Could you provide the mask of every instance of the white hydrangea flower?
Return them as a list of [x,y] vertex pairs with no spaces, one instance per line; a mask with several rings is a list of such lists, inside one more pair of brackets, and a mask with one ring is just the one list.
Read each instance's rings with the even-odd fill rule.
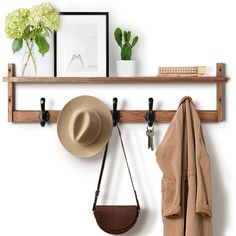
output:
[[42,4],[35,6],[30,9],[29,24],[33,27],[35,28],[40,27],[48,27],[51,31],[55,31],[58,29],[59,25],[59,14],[57,10],[49,3],[42,3]]
[[10,13],[6,16],[5,29],[5,31],[7,35],[7,37],[12,38],[10,39],[21,38],[23,35],[24,31],[27,26],[30,12],[28,9],[18,9]]

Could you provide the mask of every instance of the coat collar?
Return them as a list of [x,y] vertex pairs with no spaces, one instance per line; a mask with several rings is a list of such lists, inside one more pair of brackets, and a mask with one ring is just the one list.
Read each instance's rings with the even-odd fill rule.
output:
[[180,107],[182,104],[183,103],[187,100],[189,100],[195,107],[195,105],[191,97],[190,96],[186,96],[182,98],[179,104]]

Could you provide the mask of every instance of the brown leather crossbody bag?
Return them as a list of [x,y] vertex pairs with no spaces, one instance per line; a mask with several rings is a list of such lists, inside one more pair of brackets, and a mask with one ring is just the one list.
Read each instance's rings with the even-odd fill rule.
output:
[[117,127],[123,152],[128,170],[135,197],[136,201],[136,205],[97,205],[97,201],[100,191],[100,187],[106,159],[108,147],[108,142],[107,144],[104,153],[101,169],[98,182],[97,189],[95,193],[95,198],[93,206],[93,210],[97,223],[102,230],[110,234],[121,234],[128,231],[133,227],[137,220],[140,211],[140,207],[137,195],[132,178],[127,158],[125,151],[123,142],[118,124]]

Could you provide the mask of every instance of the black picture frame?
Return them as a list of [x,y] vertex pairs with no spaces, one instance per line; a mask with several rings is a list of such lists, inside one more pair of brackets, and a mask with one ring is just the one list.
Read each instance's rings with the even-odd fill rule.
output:
[[[105,62],[104,60],[105,66],[104,77],[109,77],[109,12],[59,12],[60,16],[104,16],[105,18],[105,44],[106,42],[105,48],[106,52],[105,53]],[[58,34],[56,31],[54,34],[54,77],[57,77],[58,75]],[[97,77],[93,75],[91,76],[87,75],[90,77]]]

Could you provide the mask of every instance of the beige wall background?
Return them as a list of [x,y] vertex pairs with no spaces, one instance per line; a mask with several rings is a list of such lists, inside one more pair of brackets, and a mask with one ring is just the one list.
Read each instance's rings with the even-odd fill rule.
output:
[[[64,1],[55,0],[50,2],[60,11],[108,11],[110,15],[109,39],[110,43],[110,74],[115,75],[115,63],[119,56],[119,50],[113,38],[113,32],[116,26],[128,29],[141,37],[134,51],[134,57],[138,62],[138,75],[156,75],[158,66],[171,66],[204,65],[208,66],[208,74],[213,75],[215,71],[215,63],[224,61],[227,65],[226,71],[230,81],[226,86],[226,122],[212,124],[203,124],[208,150],[211,157],[214,210],[214,236],[231,236],[236,234],[235,221],[235,188],[236,184],[235,159],[235,128],[236,112],[235,108],[236,74],[235,60],[236,46],[235,25],[236,19],[233,0],[219,1],[204,0],[130,1],[88,0],[74,1],[70,0]],[[91,208],[102,158],[102,154],[86,159],[75,157],[64,150],[57,137],[56,123],[41,129],[40,124],[13,124],[7,122],[7,83],[0,82],[0,89],[0,206],[0,236],[43,236],[107,235],[97,227]],[[186,95],[191,96],[199,109],[215,109],[215,85],[172,85],[72,85],[17,85],[17,109],[38,109],[41,96],[46,96],[48,109],[61,109],[66,102],[74,97],[87,94],[97,96],[112,108],[112,97],[117,96],[119,100],[119,109],[148,109],[148,97],[154,97],[156,109],[176,109],[181,98]],[[146,124],[122,124],[121,127],[132,172],[142,208],[141,214],[135,227],[125,235],[135,236],[153,236],[162,234],[161,206],[161,180],[162,174],[156,162],[155,154],[147,149]],[[118,132],[114,131],[101,193],[100,203],[126,204],[135,202],[117,137]],[[13,55],[11,51],[11,41],[6,38],[4,31],[5,16],[14,9],[29,7],[41,1],[19,1],[0,1],[0,39],[1,45],[0,68],[0,77],[7,76],[7,63],[11,62],[16,63],[18,75],[20,71],[22,57],[21,53]],[[51,50],[44,59],[38,54],[39,75],[53,76],[53,43],[51,42]],[[155,149],[161,141],[169,124],[156,124]]]

